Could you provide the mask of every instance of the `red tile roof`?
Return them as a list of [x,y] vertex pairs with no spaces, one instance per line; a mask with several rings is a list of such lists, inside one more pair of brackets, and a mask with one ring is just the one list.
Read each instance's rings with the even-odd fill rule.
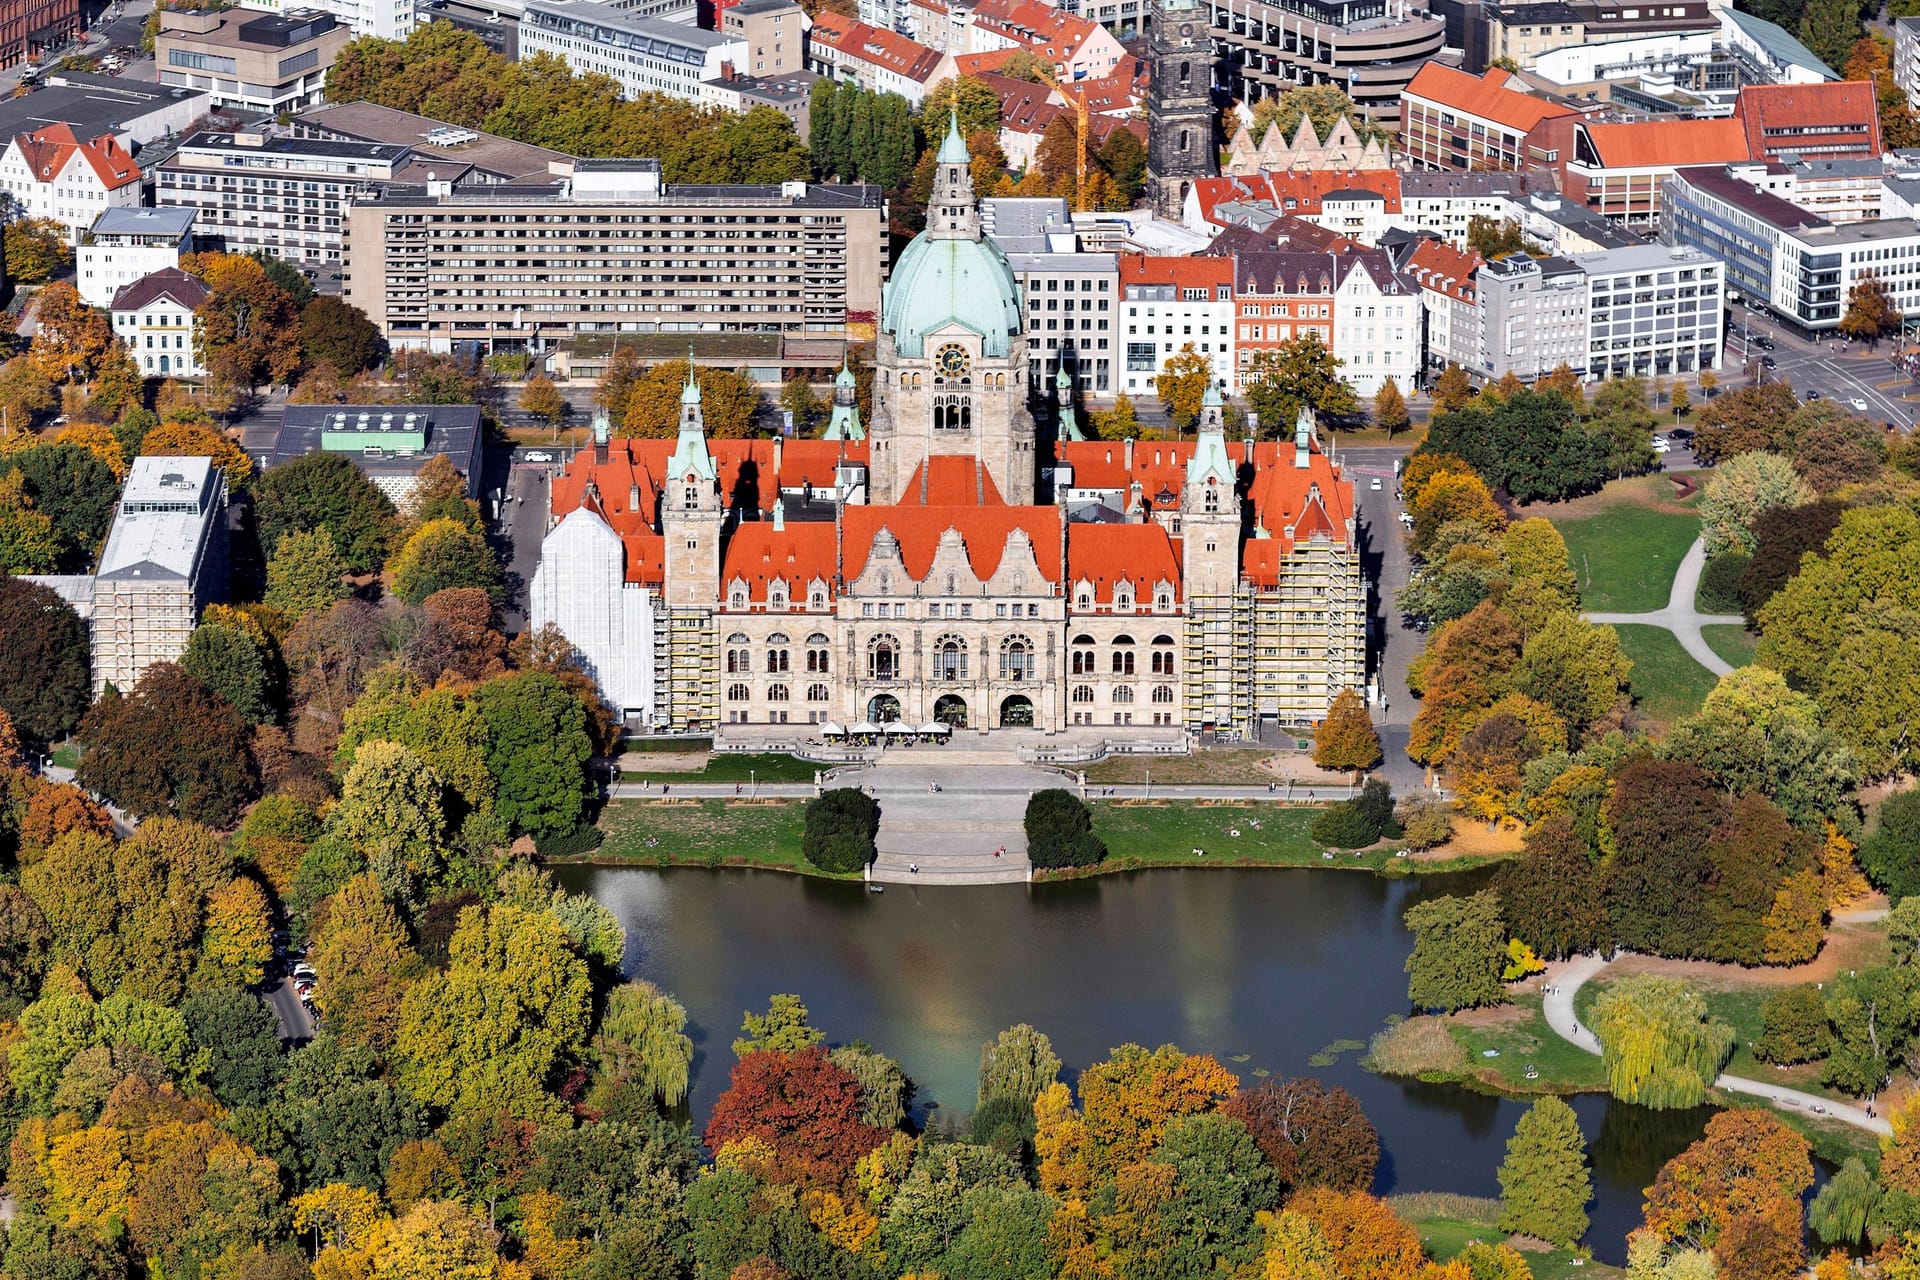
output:
[[982,462],[974,456],[945,455],[932,457],[915,470],[900,495],[901,505],[946,506],[1006,505],[995,483]]
[[721,591],[724,598],[737,580],[746,582],[750,599],[763,604],[768,598],[770,584],[784,582],[790,603],[797,607],[806,604],[809,584],[816,580],[828,584],[830,597],[835,578],[836,532],[832,521],[786,522],[783,529],[775,530],[770,520],[740,522],[728,538],[721,574]]
[[974,574],[985,581],[1000,567],[1009,537],[1018,529],[1031,541],[1040,573],[1045,580],[1058,585],[1062,579],[1060,509],[1050,506],[846,506],[843,517],[844,575],[850,582],[862,572],[874,541],[883,528],[892,534],[899,544],[907,573],[920,580],[929,572],[941,538],[950,528],[961,534]]
[[1702,120],[1642,121],[1606,124],[1584,123],[1580,125],[1603,168],[1656,168],[1744,161],[1750,156],[1744,125],[1737,119],[1706,119]]
[[1091,21],[1032,0],[979,0],[972,11],[974,25],[1025,45],[1038,54],[1058,62],[1067,61],[1101,29]]
[[1095,605],[1112,605],[1114,587],[1121,582],[1130,583],[1136,602],[1150,602],[1158,582],[1173,583],[1176,601],[1181,598],[1182,569],[1180,544],[1156,521],[1134,524],[1075,523],[1068,526],[1068,579],[1073,587],[1084,581],[1092,584]]
[[140,180],[141,173],[131,156],[113,134],[104,134],[89,141],[82,142],[67,123],[57,122],[31,132],[16,135],[14,140],[34,180],[50,183],[59,177],[76,151],[86,158],[105,190],[112,191]]
[[1435,62],[1426,62],[1404,90],[1404,97],[1421,99],[1439,106],[1494,122],[1518,133],[1525,134],[1547,119],[1578,114],[1575,109],[1506,88],[1507,71],[1491,67],[1486,74],[1478,77]]
[[1277,213],[1309,217],[1321,212],[1324,199],[1335,192],[1361,190],[1381,195],[1386,213],[1396,214],[1401,211],[1400,176],[1396,170],[1298,170],[1200,179],[1193,184],[1203,218],[1212,223],[1216,206],[1224,202],[1248,202],[1270,204]]
[[1473,302],[1476,296],[1475,273],[1483,260],[1477,253],[1459,250],[1440,240],[1422,240],[1414,249],[1408,260],[1407,272],[1422,287],[1467,302]]
[[1172,257],[1122,254],[1118,259],[1119,278],[1123,291],[1127,285],[1172,285],[1184,288],[1208,288],[1210,298],[1217,286],[1232,286],[1234,281],[1234,264],[1230,258],[1198,256]]
[[1810,159],[1879,156],[1882,151],[1875,86],[1870,81],[1846,81],[1815,84],[1752,85],[1741,88],[1734,114],[1743,124],[1752,159],[1770,159],[1786,153],[1799,153]]
[[[1000,96],[1002,128],[1019,133],[1041,134],[1059,116],[1074,117],[1072,109],[1054,100],[1057,95],[1047,86],[988,72],[975,77],[993,89]],[[1144,143],[1146,139],[1145,120],[1097,114],[1089,116],[1089,140],[1092,147],[1102,146],[1119,129],[1129,129]]]
[[816,15],[808,38],[812,43],[834,49],[842,57],[866,62],[919,82],[925,82],[943,58],[940,52],[892,31],[883,30],[822,8]]

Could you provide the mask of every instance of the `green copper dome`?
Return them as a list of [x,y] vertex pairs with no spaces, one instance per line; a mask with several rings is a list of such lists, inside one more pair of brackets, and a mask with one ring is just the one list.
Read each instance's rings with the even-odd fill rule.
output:
[[1021,330],[1020,292],[1008,259],[990,239],[931,239],[923,232],[905,248],[883,292],[882,330],[893,337],[900,356],[922,357],[927,333],[955,322],[981,336],[986,357],[1005,357],[1010,351],[1010,337]]

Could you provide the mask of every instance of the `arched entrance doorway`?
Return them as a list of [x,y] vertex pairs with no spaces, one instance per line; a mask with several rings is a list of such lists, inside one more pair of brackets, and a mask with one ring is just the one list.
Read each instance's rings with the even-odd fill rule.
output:
[[870,722],[881,724],[896,722],[901,719],[901,708],[898,698],[892,695],[882,694],[870,699],[867,709],[867,718]]
[[965,729],[968,723],[968,707],[964,699],[956,695],[945,695],[937,700],[934,707],[934,719],[938,722],[946,724],[956,729]]
[[1032,727],[1034,720],[1033,704],[1026,696],[1014,695],[1003,700],[1000,707],[1000,727]]

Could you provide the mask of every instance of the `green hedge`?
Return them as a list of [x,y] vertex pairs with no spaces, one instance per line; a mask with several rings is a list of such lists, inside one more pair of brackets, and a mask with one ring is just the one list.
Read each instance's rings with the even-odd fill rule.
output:
[[1360,848],[1371,845],[1384,838],[1401,834],[1393,815],[1394,806],[1390,786],[1377,778],[1368,781],[1358,796],[1334,805],[1316,815],[1310,827],[1311,837],[1321,844],[1337,848]]
[[849,874],[863,870],[876,856],[875,839],[879,823],[880,809],[876,801],[860,790],[853,788],[836,788],[824,792],[807,806],[802,846],[804,857],[818,869],[835,874]]
[[1697,596],[1697,608],[1706,613],[1732,615],[1741,613],[1743,608],[1739,590],[1741,580],[1751,562],[1751,556],[1739,551],[1724,551],[1709,559],[1704,566]]
[[1030,795],[1024,821],[1030,864],[1037,868],[1083,867],[1098,864],[1107,854],[1106,843],[1092,832],[1091,815],[1086,805],[1072,792],[1062,789],[1046,789]]
[[592,851],[600,847],[604,838],[603,832],[595,825],[585,825],[560,835],[536,837],[535,848],[542,857],[559,857],[574,856]]

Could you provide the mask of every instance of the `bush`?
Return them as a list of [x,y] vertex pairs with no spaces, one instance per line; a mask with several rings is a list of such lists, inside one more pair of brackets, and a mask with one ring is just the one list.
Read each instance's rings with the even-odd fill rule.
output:
[[1764,1001],[1761,1009],[1762,1035],[1753,1047],[1754,1055],[1761,1060],[1778,1065],[1801,1063],[1826,1056],[1829,1050],[1828,1018],[1823,999],[1812,987],[1800,986],[1776,991]]
[[1451,838],[1452,805],[1437,797],[1416,797],[1401,803],[1396,815],[1410,849],[1420,851],[1433,848],[1445,843]]
[[877,802],[860,790],[853,788],[837,788],[826,791],[807,806],[802,852],[811,864],[822,871],[838,874],[850,874],[865,869],[876,857],[875,841],[881,813]]
[[1383,838],[1400,835],[1400,827],[1395,821],[1391,788],[1383,781],[1374,778],[1366,784],[1358,796],[1330,807],[1315,816],[1310,828],[1311,838],[1324,845],[1339,848],[1358,848],[1374,844]]
[[1030,864],[1038,868],[1081,867],[1095,865],[1104,859],[1107,851],[1104,842],[1092,832],[1091,815],[1086,805],[1072,792],[1056,788],[1036,792],[1029,799],[1024,821]]
[[1739,588],[1743,577],[1753,558],[1744,552],[1729,550],[1714,556],[1707,561],[1700,582],[1697,599],[1698,608],[1705,613],[1731,615],[1741,613],[1743,607]]
[[542,835],[535,838],[535,849],[541,857],[548,858],[575,856],[590,852],[600,847],[604,838],[603,832],[595,825],[583,825],[573,830],[557,835]]

